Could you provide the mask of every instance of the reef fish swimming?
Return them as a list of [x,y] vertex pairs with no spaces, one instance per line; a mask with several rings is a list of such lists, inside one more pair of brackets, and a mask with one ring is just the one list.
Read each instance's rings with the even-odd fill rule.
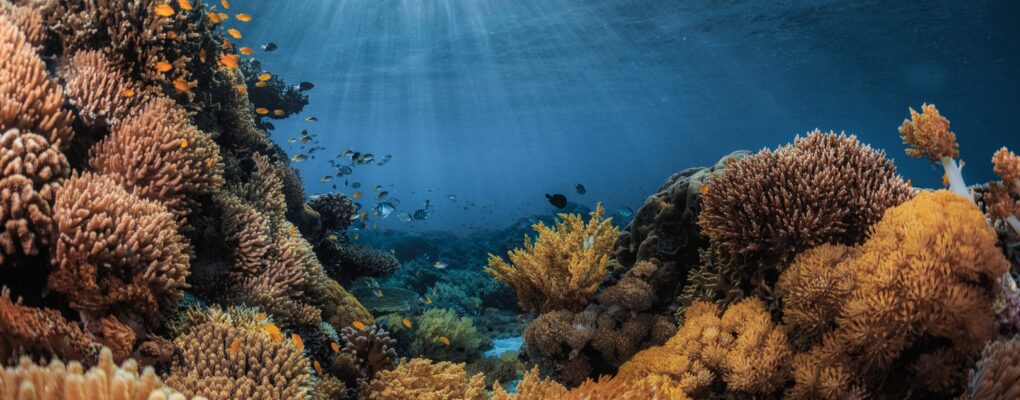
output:
[[550,204],[559,209],[563,209],[567,204],[567,199],[564,195],[560,194],[554,194],[552,195],[548,194],[544,194]]

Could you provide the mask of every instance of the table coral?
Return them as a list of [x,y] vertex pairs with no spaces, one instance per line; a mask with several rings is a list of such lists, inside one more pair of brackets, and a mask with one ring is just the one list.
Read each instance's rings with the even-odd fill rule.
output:
[[498,280],[510,286],[517,292],[521,308],[531,311],[546,312],[561,309],[579,311],[585,307],[607,274],[607,267],[618,231],[611,218],[603,219],[604,210],[600,203],[591,214],[587,224],[580,215],[559,214],[560,220],[552,228],[540,222],[532,226],[539,236],[534,241],[526,235],[523,249],[515,249],[508,253],[511,263],[489,253],[489,265],[485,270]]
[[735,284],[746,293],[766,290],[763,285],[772,285],[782,267],[798,252],[828,242],[855,244],[864,239],[870,226],[879,220],[887,208],[897,205],[909,197],[909,189],[898,175],[892,163],[883,153],[859,142],[855,136],[816,131],[774,151],[765,150],[733,163],[715,180],[704,196],[704,207],[699,217],[699,224],[712,243],[724,251],[736,268]]
[[178,225],[173,216],[162,204],[136,197],[106,176],[85,173],[72,175],[58,195],[54,207],[54,218],[57,222],[57,234],[53,258],[54,270],[49,277],[49,287],[67,296],[72,306],[91,318],[112,313],[133,313],[149,323],[159,320],[159,309],[176,305],[186,287],[190,259],[187,242],[178,232]]
[[448,362],[433,363],[429,360],[417,358],[409,361],[405,360],[395,369],[391,371],[381,371],[375,375],[368,387],[370,391],[367,398],[371,400],[402,400],[406,399],[429,400],[446,400],[450,399],[467,400],[482,400],[487,397],[484,382],[484,377],[480,374],[474,376],[469,379],[466,375],[464,364],[455,364]]
[[44,137],[33,133],[11,129],[0,135],[0,202],[0,265],[6,264],[21,255],[35,255],[46,251],[51,241],[51,233],[55,227],[52,208],[57,193],[61,187],[61,181],[68,176],[70,167],[64,155]]

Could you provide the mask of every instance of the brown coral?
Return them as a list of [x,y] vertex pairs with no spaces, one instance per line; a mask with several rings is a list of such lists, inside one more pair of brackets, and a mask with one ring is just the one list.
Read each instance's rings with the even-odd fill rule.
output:
[[704,208],[699,218],[699,224],[712,243],[722,249],[739,268],[739,287],[746,292],[764,289],[760,285],[773,283],[778,271],[798,252],[828,242],[855,244],[864,239],[869,227],[880,219],[886,209],[896,205],[908,198],[909,190],[883,153],[860,143],[855,137],[815,131],[805,137],[796,139],[793,144],[771,151],[766,150],[733,163],[714,181],[704,197]]
[[69,102],[78,109],[80,117],[86,124],[94,126],[105,126],[116,125],[138,110],[144,100],[143,89],[124,75],[105,54],[99,51],[82,51],[73,55],[63,72]]
[[612,224],[612,219],[603,219],[604,210],[599,203],[587,224],[580,215],[559,214],[561,220],[552,228],[540,222],[532,226],[539,236],[533,241],[526,235],[523,249],[514,249],[508,254],[512,265],[495,255],[489,254],[489,266],[485,270],[498,280],[511,286],[518,295],[519,303],[523,309],[545,312],[561,309],[576,311],[584,308],[607,274],[607,266],[618,231]]
[[906,152],[908,156],[916,158],[928,157],[930,161],[935,162],[945,158],[950,158],[954,159],[959,157],[959,148],[955,134],[950,129],[950,121],[942,116],[937,108],[931,104],[923,104],[921,113],[916,112],[913,108],[909,108],[911,120],[905,120],[899,129],[900,134],[905,144],[909,146]]
[[52,207],[62,180],[68,175],[70,167],[64,155],[43,137],[32,133],[12,129],[4,132],[0,139],[0,211],[0,265],[6,263],[9,257],[20,255],[34,255],[49,245],[55,227],[52,214]]
[[334,356],[334,361],[330,364],[331,371],[344,379],[346,383],[353,385],[358,382],[370,379],[379,371],[393,370],[396,366],[397,356],[395,348],[397,341],[389,337],[387,331],[376,325],[372,325],[361,330],[351,326],[346,326],[341,330],[340,335],[342,342],[340,352]]
[[191,196],[215,193],[223,184],[223,166],[220,160],[219,148],[209,135],[199,130],[190,123],[186,111],[169,98],[157,97],[148,101],[135,116],[123,122],[107,137],[91,149],[89,164],[92,169],[112,179],[142,198],[159,201],[178,216],[188,216],[191,208]]
[[68,296],[71,305],[89,317],[118,312],[132,311],[148,321],[158,320],[158,309],[176,305],[186,287],[185,279],[188,275],[189,259],[186,240],[178,233],[178,226],[172,215],[159,203],[141,199],[127,192],[112,179],[89,173],[72,176],[57,197],[54,212],[58,232],[53,259],[55,269],[49,277],[49,287]]
[[44,137],[52,145],[58,148],[64,148],[69,144],[74,133],[71,127],[71,113],[63,109],[64,96],[60,88],[48,78],[45,65],[22,33],[6,17],[0,16],[0,60],[5,60],[0,65],[0,131],[6,131],[13,128],[36,133]]
[[0,16],[6,17],[13,24],[25,35],[26,39],[34,48],[37,52],[42,49],[46,36],[46,28],[44,25],[44,17],[40,11],[30,6],[15,4],[7,0],[0,0]]
[[467,379],[464,364],[455,364],[447,362],[433,363],[429,360],[416,358],[409,361],[405,360],[395,370],[378,372],[370,383],[368,398],[372,400],[402,400],[406,399],[429,400],[445,400],[449,399],[468,400],[482,400],[486,398],[486,391],[484,383],[484,377],[480,374]]
[[60,356],[66,359],[93,359],[100,347],[93,342],[92,338],[81,330],[76,323],[68,321],[56,310],[24,306],[18,302],[11,302],[9,291],[5,286],[0,293],[0,361],[15,359],[23,355],[43,354]]
[[311,365],[300,350],[291,341],[272,336],[275,331],[263,321],[258,321],[253,312],[240,309],[231,309],[224,311],[213,309],[206,315],[197,315],[190,329],[176,340],[182,354],[174,363],[166,380],[167,384],[190,396],[203,396],[211,400],[226,400],[241,399],[264,400],[276,399],[283,400],[304,398],[312,393]]
[[1020,399],[1020,338],[1015,338],[1008,340],[1001,339],[989,343],[982,352],[982,357],[970,375],[970,383],[964,398],[972,400],[1015,400]]
[[40,399],[87,400],[103,399],[108,400],[136,400],[140,399],[159,400],[185,400],[184,396],[164,386],[160,379],[151,367],[146,368],[140,372],[137,363],[133,360],[126,361],[119,366],[115,364],[111,353],[107,348],[100,353],[98,365],[86,371],[82,365],[77,362],[67,364],[55,359],[47,367],[37,365],[27,358],[23,358],[17,366],[7,368],[0,372],[0,398],[8,400],[36,400]]

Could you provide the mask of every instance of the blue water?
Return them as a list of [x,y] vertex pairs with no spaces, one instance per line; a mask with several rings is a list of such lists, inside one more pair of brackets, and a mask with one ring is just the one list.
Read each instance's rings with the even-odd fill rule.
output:
[[[273,0],[251,8],[254,20],[241,43],[254,46],[271,40],[280,46],[276,53],[257,54],[268,70],[289,80],[315,82],[305,114],[275,123],[274,139],[293,155],[299,147],[284,140],[304,128],[318,137],[331,156],[346,148],[394,156],[386,167],[359,167],[348,183],[362,182],[366,207],[372,207],[372,187],[380,183],[410,212],[430,199],[434,212],[429,220],[406,224],[394,218],[372,221],[384,228],[465,230],[503,226],[528,214],[549,212],[544,193],[563,193],[578,203],[638,207],[669,174],[687,167],[710,164],[733,150],[773,147],[815,128],[856,133],[866,142],[888,151],[904,175],[917,185],[937,186],[942,172],[925,161],[906,158],[896,130],[910,108],[935,102],[959,135],[967,180],[979,183],[993,178],[989,157],[1001,145],[1020,148],[1020,84],[1015,77],[1020,68],[1020,3],[1014,0],[897,2],[884,1],[534,0]],[[333,173],[323,156],[298,164],[310,193],[330,191],[318,178]],[[587,195],[572,194],[576,183],[587,185]],[[319,122],[303,121],[312,114]]]

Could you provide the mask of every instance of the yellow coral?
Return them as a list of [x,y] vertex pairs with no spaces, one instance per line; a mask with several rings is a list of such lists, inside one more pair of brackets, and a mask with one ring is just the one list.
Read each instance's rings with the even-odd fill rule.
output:
[[903,143],[910,146],[906,151],[908,156],[916,158],[928,157],[930,161],[935,162],[945,157],[952,158],[959,158],[959,149],[955,134],[950,129],[950,121],[941,115],[934,104],[923,104],[921,113],[916,112],[912,107],[910,111],[911,120],[905,120],[899,129]]
[[780,277],[776,285],[776,293],[783,302],[783,322],[791,336],[803,343],[811,343],[821,338],[833,325],[843,303],[855,286],[852,262],[855,252],[854,247],[826,244],[801,253]]
[[407,399],[426,400],[482,400],[486,398],[486,393],[483,374],[479,374],[467,379],[464,364],[455,364],[448,362],[433,363],[429,360],[416,358],[409,361],[405,360],[394,370],[385,370],[377,372],[374,378],[368,386],[370,400],[403,400]]
[[489,254],[489,266],[485,270],[498,280],[511,286],[517,294],[522,308],[541,312],[563,309],[577,311],[585,307],[607,274],[607,265],[619,230],[611,224],[611,218],[603,219],[604,208],[599,204],[586,225],[581,215],[559,214],[560,219],[553,228],[540,222],[532,226],[539,237],[533,242],[529,237],[525,237],[524,249],[514,249],[509,254],[512,265],[495,255]]

